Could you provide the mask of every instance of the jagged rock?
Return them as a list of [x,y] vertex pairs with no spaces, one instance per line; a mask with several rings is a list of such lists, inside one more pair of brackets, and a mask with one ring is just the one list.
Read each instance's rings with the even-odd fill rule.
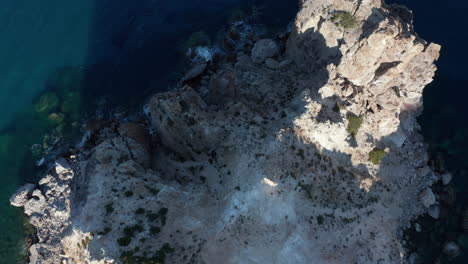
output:
[[16,207],[23,207],[26,203],[31,197],[31,195],[34,190],[36,185],[28,183],[22,186],[11,196],[10,200],[10,204]]
[[274,41],[270,39],[262,39],[258,41],[257,41],[254,46],[251,52],[251,60],[255,63],[259,64],[264,63],[265,59],[270,58],[276,56],[279,52],[279,48],[275,41]]
[[45,197],[42,193],[41,191],[36,189],[32,192],[31,197],[24,205],[24,210],[25,214],[29,216],[33,214],[34,213],[41,212],[47,205],[47,203]]

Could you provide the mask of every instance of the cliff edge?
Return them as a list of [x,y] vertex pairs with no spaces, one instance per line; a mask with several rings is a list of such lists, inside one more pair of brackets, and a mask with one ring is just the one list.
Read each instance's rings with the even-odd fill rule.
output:
[[417,36],[412,27],[412,13],[406,7],[386,4],[379,0],[303,0],[292,32],[280,34],[274,39],[262,39],[251,32],[244,34],[248,25],[239,21],[230,26],[222,43],[227,54],[196,63],[174,90],[153,96],[148,104],[149,122],[101,121],[90,130],[90,138],[83,148],[67,154],[56,162],[55,170],[41,180],[38,186],[26,185],[10,199],[15,206],[23,206],[31,224],[37,229],[37,239],[30,247],[30,263],[360,263],[407,263],[408,255],[402,233],[414,218],[437,206],[437,198],[429,188],[439,177],[427,165],[428,157],[415,118],[422,110],[422,89],[433,80],[440,46],[426,42]]

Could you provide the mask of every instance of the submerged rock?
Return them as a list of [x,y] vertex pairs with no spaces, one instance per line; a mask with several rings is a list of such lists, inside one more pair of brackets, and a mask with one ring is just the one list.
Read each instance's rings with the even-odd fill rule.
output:
[[35,111],[41,113],[47,113],[54,110],[59,104],[59,99],[56,94],[52,92],[48,92],[41,96],[38,100],[34,106]]

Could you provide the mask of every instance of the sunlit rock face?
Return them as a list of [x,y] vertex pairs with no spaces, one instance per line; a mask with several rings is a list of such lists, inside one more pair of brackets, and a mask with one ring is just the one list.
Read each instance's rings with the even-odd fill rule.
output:
[[[59,163],[55,173],[46,176],[25,206],[32,222],[38,229],[38,242],[31,247],[31,263],[97,263],[280,263],[405,263],[407,258],[401,231],[409,225],[411,219],[423,213],[437,201],[429,187],[437,177],[427,166],[427,157],[415,117],[421,110],[423,87],[432,80],[440,47],[420,40],[412,30],[412,13],[404,7],[386,5],[380,1],[304,0],[289,38],[262,39],[280,50],[266,56],[278,63],[278,67],[267,66],[262,59],[252,63],[250,47],[217,62],[209,62],[203,72],[173,91],[156,95],[149,102],[150,121],[146,124],[110,122],[94,132],[85,147],[68,159],[70,164]],[[152,137],[144,133],[153,130]]]

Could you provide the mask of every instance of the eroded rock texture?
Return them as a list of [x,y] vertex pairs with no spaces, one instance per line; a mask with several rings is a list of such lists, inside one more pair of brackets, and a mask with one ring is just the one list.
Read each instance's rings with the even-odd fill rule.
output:
[[[422,90],[433,78],[440,47],[423,41],[413,32],[411,12],[403,6],[388,6],[378,0],[304,0],[288,41],[279,39],[260,40],[276,50],[260,57],[247,50],[238,51],[237,58],[209,64],[181,88],[152,97],[149,104],[151,125],[109,123],[93,134],[86,147],[67,161],[58,162],[56,172],[45,177],[24,206],[32,224],[37,227],[38,241],[31,248],[31,263],[212,263],[406,263],[407,252],[402,243],[402,231],[413,219],[438,202],[429,187],[437,178],[427,165],[427,156],[415,118],[422,110]],[[156,133],[151,137],[144,132],[149,128]]]

